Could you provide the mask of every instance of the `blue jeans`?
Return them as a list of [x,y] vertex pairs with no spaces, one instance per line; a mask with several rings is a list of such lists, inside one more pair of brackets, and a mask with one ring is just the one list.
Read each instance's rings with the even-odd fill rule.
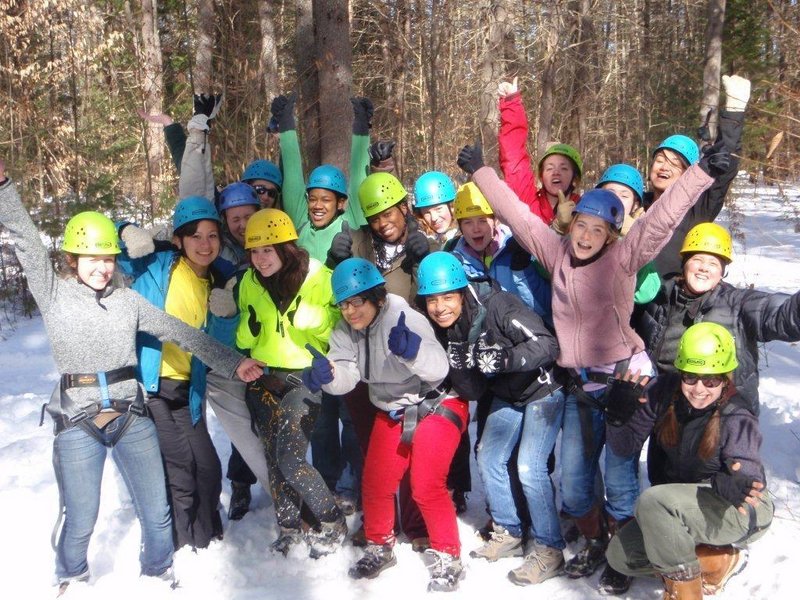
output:
[[[312,463],[322,476],[331,491],[354,501],[358,500],[360,493],[360,483],[363,466],[363,458],[355,430],[343,397],[323,393],[320,412],[311,437]],[[342,424],[341,437],[339,426],[340,420]]]
[[516,444],[520,444],[517,461],[519,478],[532,520],[530,537],[539,544],[554,548],[564,549],[565,545],[561,532],[553,485],[547,470],[548,458],[555,444],[562,422],[565,400],[563,392],[559,390],[550,395],[521,407],[515,406],[498,398],[494,398],[478,449],[477,463],[486,492],[492,518],[494,523],[507,529],[512,535],[520,537],[523,533],[514,502],[507,466]]
[[[60,582],[88,576],[87,551],[99,511],[102,475],[108,448],[78,426],[60,433],[55,439],[53,449],[53,462],[65,510],[64,520],[56,551],[56,573]],[[132,417],[134,421],[112,450],[112,455],[130,493],[142,530],[142,543],[139,557],[142,575],[159,576],[173,564],[173,543],[170,511],[167,499],[163,466],[155,427],[151,419],[144,417]],[[119,418],[106,427],[103,435],[110,440],[123,418]]]
[[[567,396],[564,414],[561,450],[561,479],[562,509],[572,517],[581,517],[587,514],[595,504],[594,484],[599,466],[599,460],[605,444],[605,413],[597,407],[580,404],[575,394]],[[604,475],[606,500],[604,509],[608,515],[619,522],[634,516],[634,508],[640,492],[638,467],[639,455],[619,457],[606,446]],[[602,398],[604,390],[588,393],[597,399]],[[584,430],[581,423],[582,415],[585,421]]]

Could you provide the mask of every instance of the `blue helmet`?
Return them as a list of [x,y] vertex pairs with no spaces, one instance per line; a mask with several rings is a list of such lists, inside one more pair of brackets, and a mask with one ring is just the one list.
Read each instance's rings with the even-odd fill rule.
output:
[[246,168],[241,177],[241,181],[246,182],[259,179],[265,180],[274,184],[279,188],[282,187],[283,177],[279,168],[272,162],[263,159],[259,159],[250,163]]
[[573,215],[577,213],[599,217],[610,224],[618,231],[619,231],[623,223],[624,217],[624,208],[619,198],[612,191],[601,189],[593,189],[584,193],[577,204],[573,212]]
[[607,168],[598,182],[596,187],[599,188],[606,183],[616,183],[624,185],[630,188],[637,195],[640,202],[642,201],[644,192],[644,183],[641,175],[635,167],[625,164],[616,164]]
[[260,202],[253,188],[248,184],[241,182],[235,182],[225,187],[220,194],[219,199],[219,211],[223,212],[228,209],[239,206],[250,205],[260,207]]
[[353,257],[342,261],[333,271],[331,282],[335,300],[337,304],[355,295],[385,283],[384,279],[375,265],[362,258]]
[[418,285],[418,294],[422,296],[449,292],[464,288],[469,284],[462,264],[453,254],[443,251],[437,251],[427,255],[419,264],[417,275]]
[[670,136],[661,142],[658,147],[653,151],[654,156],[659,150],[666,149],[671,150],[679,154],[690,166],[696,164],[699,160],[699,148],[695,141],[684,135],[677,134]]
[[189,196],[178,203],[174,210],[172,222],[173,231],[177,230],[181,227],[189,223],[202,220],[212,220],[217,222],[221,222],[218,212],[211,201],[201,196]]
[[325,164],[317,167],[313,170],[309,176],[306,191],[317,188],[326,189],[332,191],[338,195],[347,198],[348,194],[346,178],[342,171],[333,165]]
[[414,198],[415,196],[414,208],[419,209],[455,201],[456,189],[454,183],[446,174],[436,171],[431,171],[425,173],[418,178],[414,186]]

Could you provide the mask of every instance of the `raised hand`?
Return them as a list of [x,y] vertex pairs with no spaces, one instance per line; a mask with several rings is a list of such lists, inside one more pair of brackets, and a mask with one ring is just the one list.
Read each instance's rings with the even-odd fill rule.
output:
[[342,222],[342,230],[334,236],[327,254],[326,266],[333,269],[341,262],[352,256],[352,238],[349,225],[346,220]]
[[388,346],[390,351],[397,356],[409,360],[413,360],[418,354],[421,342],[421,337],[409,329],[405,323],[405,311],[401,312],[397,323],[390,331],[388,339]]
[[518,84],[518,77],[514,77],[512,82],[501,81],[498,85],[498,94],[500,98],[504,98],[519,91]]
[[171,116],[165,113],[148,113],[142,109],[137,109],[137,113],[140,118],[148,122],[161,125],[164,127],[171,125],[175,122],[174,121]]
[[152,234],[148,231],[132,224],[124,226],[119,236],[125,245],[128,256],[133,259],[141,258],[154,252],[155,246]]
[[220,109],[222,101],[222,94],[215,95],[211,94],[194,94],[193,98],[194,108],[194,114],[188,124],[188,128],[203,131],[210,131],[210,123],[216,116]]
[[237,314],[238,309],[233,291],[237,282],[235,277],[232,277],[227,283],[224,288],[215,288],[211,290],[209,300],[209,309],[211,313],[219,317],[226,318],[232,317]]
[[392,140],[388,140],[384,141],[379,141],[375,142],[369,146],[368,152],[371,164],[376,166],[392,157],[393,150],[396,144],[396,142]]
[[484,166],[481,142],[477,140],[474,145],[470,146],[471,145],[464,146],[458,154],[457,163],[459,167],[468,174],[471,175],[480,168]]
[[296,129],[294,114],[294,108],[296,101],[298,95],[294,92],[284,95],[279,95],[273,99],[270,107],[271,117],[267,130],[270,133],[277,133],[289,131]]
[[302,377],[303,383],[311,392],[315,393],[319,392],[322,386],[333,381],[334,376],[333,371],[333,366],[329,360],[317,349],[310,344],[306,344],[305,347],[312,355],[312,365],[303,370]]
[[751,89],[751,82],[747,79],[737,75],[729,76],[724,74],[722,81],[726,96],[726,110],[733,112],[742,112],[745,110],[750,97]]

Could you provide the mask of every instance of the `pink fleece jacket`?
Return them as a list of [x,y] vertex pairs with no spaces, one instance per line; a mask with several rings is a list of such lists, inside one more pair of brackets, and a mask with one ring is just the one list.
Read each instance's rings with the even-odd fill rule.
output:
[[569,236],[561,237],[546,225],[522,203],[491,167],[483,167],[473,175],[473,179],[500,219],[509,225],[517,241],[541,262],[552,275],[552,311],[560,352],[557,364],[569,368],[590,367],[609,364],[628,358],[644,349],[644,343],[630,326],[637,272],[662,249],[685,214],[714,180],[696,165],[687,170],[641,218],[636,221],[626,236],[606,246],[597,259],[587,264],[575,266]]

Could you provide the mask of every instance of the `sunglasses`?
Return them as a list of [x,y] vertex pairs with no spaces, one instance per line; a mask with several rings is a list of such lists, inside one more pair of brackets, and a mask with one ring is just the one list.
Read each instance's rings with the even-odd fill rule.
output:
[[720,375],[706,375],[702,376],[688,373],[682,373],[681,378],[682,382],[690,386],[695,385],[699,380],[705,388],[714,388],[718,387],[724,383],[727,377]]
[[346,310],[348,307],[357,308],[361,307],[365,304],[367,300],[360,296],[356,296],[350,299],[345,300],[337,304],[338,308],[342,311]]
[[256,194],[261,195],[267,194],[270,198],[275,199],[278,197],[279,190],[261,185],[256,185],[252,187],[256,193]]

